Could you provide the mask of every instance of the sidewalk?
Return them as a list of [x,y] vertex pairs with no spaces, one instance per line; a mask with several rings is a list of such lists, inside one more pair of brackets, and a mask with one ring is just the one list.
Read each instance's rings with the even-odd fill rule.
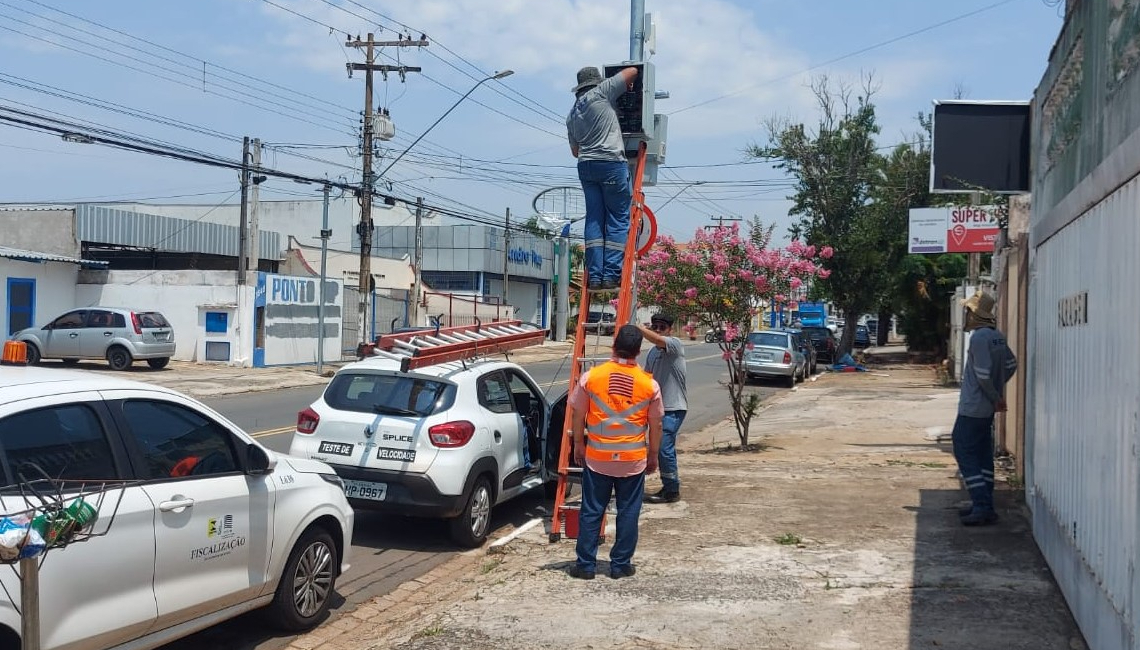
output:
[[[915,366],[878,366],[870,373],[826,374],[773,402],[752,421],[753,442],[764,443],[763,451],[747,453],[725,450],[738,441],[730,422],[681,435],[682,502],[644,507],[635,576],[617,581],[607,578],[604,544],[597,580],[572,580],[565,572],[574,556],[573,540],[550,544],[541,525],[525,530],[503,547],[473,550],[291,643],[296,650],[445,649],[696,648],[881,649],[955,648],[1080,650],[1086,647],[1033,541],[1018,495],[1006,488],[998,495],[999,525],[975,529],[960,527],[955,511],[963,499],[946,439],[954,418],[957,393],[935,386],[933,369]],[[658,488],[654,477],[646,492]]]

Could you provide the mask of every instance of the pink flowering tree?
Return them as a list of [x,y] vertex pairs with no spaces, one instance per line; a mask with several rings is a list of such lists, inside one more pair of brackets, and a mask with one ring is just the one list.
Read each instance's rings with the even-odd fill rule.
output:
[[749,425],[760,404],[759,395],[745,391],[745,375],[742,364],[744,344],[755,318],[771,305],[783,303],[791,293],[812,278],[827,278],[831,273],[821,265],[833,255],[830,246],[819,249],[794,240],[785,248],[770,248],[771,230],[754,221],[747,235],[736,225],[708,230],[698,229],[689,244],[679,244],[669,237],[659,237],[652,248],[639,263],[637,281],[640,302],[676,314],[679,321],[695,324],[702,330],[719,326],[724,329],[724,340],[719,344],[731,378],[727,384],[736,428],[743,448],[749,448]]

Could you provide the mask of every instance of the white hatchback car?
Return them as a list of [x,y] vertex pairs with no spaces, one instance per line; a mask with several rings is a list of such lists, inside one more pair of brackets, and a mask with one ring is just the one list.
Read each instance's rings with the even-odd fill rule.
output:
[[[0,366],[0,485],[0,507],[8,514],[26,507],[17,484],[46,475],[67,481],[65,491],[80,481],[109,481],[117,487],[106,493],[93,533],[107,534],[46,552],[40,571],[40,636],[43,649],[153,648],[251,610],[267,606],[278,626],[294,632],[313,627],[325,617],[338,575],[346,569],[354,518],[338,477],[323,462],[282,456],[266,449],[232,423],[200,403],[169,389],[80,371]],[[8,596],[0,595],[0,649],[20,648],[21,619],[17,607],[21,588],[14,572],[0,566],[0,580]]]
[[488,536],[492,506],[555,480],[565,400],[558,400],[553,409],[528,373],[516,364],[504,361],[446,363],[401,373],[399,361],[375,357],[347,365],[338,371],[319,399],[300,413],[289,454],[328,462],[343,480],[351,505],[397,514],[450,519],[450,537],[464,547],[480,546]]

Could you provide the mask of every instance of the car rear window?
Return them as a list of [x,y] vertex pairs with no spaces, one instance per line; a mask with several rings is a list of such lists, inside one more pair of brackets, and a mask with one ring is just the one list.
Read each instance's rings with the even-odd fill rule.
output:
[[788,334],[772,332],[762,332],[760,333],[753,333],[749,335],[748,342],[754,345],[784,348],[788,347]]
[[830,337],[831,333],[829,329],[816,327],[805,327],[802,331],[807,336],[814,340],[823,339]]
[[136,312],[141,328],[159,328],[170,327],[169,323],[161,313],[157,312]]
[[324,396],[325,402],[332,408],[348,411],[426,416],[449,408],[454,401],[455,387],[453,383],[412,375],[393,373],[342,373],[336,375],[326,390]]

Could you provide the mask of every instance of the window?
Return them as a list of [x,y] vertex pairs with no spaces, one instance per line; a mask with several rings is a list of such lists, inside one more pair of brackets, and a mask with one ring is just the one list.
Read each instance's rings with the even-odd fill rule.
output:
[[134,314],[138,320],[141,328],[165,328],[170,327],[170,324],[160,312],[138,312]]
[[751,333],[748,338],[748,342],[754,345],[771,347],[784,348],[790,347],[787,334],[772,332]]
[[425,416],[449,408],[454,400],[454,384],[405,374],[363,373],[337,374],[325,392],[324,399],[328,405],[338,410],[395,415]]
[[87,321],[87,327],[92,328],[111,328],[116,326],[116,316],[118,316],[119,323],[118,327],[125,327],[125,319],[120,315],[108,311],[98,310],[92,310],[88,312]]
[[208,333],[226,333],[228,329],[228,312],[205,312],[205,331]]
[[50,329],[78,329],[83,327],[87,310],[80,310],[67,313],[55,319],[50,325]]
[[9,485],[26,480],[34,480],[48,477],[56,479],[97,481],[121,478],[103,427],[97,415],[90,407],[80,404],[70,404],[17,413],[0,420],[0,445],[4,453],[3,484]]
[[130,400],[123,403],[123,412],[129,428],[129,434],[138,444],[147,464],[150,479],[223,474],[240,471],[241,467],[235,454],[232,436],[228,430],[198,412],[184,406],[167,402],[143,400]]
[[494,372],[478,379],[477,386],[478,402],[485,408],[496,413],[509,413],[514,411],[514,406],[510,389],[501,372]]

